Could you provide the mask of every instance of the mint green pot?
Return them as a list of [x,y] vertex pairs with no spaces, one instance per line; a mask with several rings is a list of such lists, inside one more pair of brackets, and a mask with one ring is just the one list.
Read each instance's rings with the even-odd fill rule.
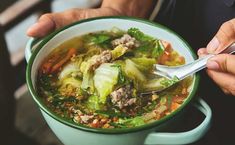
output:
[[[197,89],[199,79],[197,75],[194,76],[193,83],[190,89],[190,93],[186,101],[176,111],[165,117],[157,121],[138,127],[126,129],[98,129],[86,127],[60,117],[53,112],[48,108],[45,105],[36,91],[35,84],[38,68],[40,64],[53,49],[65,41],[77,36],[92,32],[103,30],[109,30],[114,26],[124,30],[126,30],[131,27],[136,27],[148,35],[171,42],[174,49],[178,51],[181,55],[185,57],[187,63],[192,61],[195,59],[195,55],[189,45],[179,36],[167,28],[155,23],[145,20],[128,17],[100,17],[80,21],[56,31],[40,41],[34,39],[30,39],[26,47],[25,56],[28,63],[26,76],[27,78],[27,84],[30,92],[33,98],[39,107],[46,121],[52,130],[61,141],[66,145],[140,145],[147,144],[145,145],[167,144],[187,144],[198,140],[206,133],[210,126],[212,114],[210,108],[202,99],[198,99],[192,103],[191,103]],[[173,122],[182,111],[188,108],[185,106],[193,104],[200,112],[202,112],[205,116],[204,120],[195,128],[189,131],[176,133],[164,132],[160,132],[164,129],[170,127],[170,122]],[[184,125],[179,122],[178,126]]]

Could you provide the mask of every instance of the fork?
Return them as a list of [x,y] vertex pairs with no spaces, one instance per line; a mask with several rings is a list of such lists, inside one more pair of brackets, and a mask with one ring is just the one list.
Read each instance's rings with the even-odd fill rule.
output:
[[[205,68],[206,66],[207,61],[211,58],[217,54],[209,54],[192,62],[184,65],[176,66],[170,66],[155,64],[154,67],[153,73],[160,76],[167,78],[171,80],[175,78],[177,78],[179,81],[182,80],[187,77],[192,75],[197,72]],[[220,53],[224,53],[233,54],[235,51],[235,43],[231,44],[230,46]]]

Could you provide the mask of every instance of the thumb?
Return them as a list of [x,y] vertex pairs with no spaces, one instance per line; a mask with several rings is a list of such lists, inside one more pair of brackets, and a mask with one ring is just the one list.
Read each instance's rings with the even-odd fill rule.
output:
[[207,46],[207,52],[210,53],[217,54],[224,50],[226,48],[234,42],[235,42],[235,18],[233,19],[222,24],[222,25],[216,35],[209,43]]
[[[46,35],[55,30],[72,23],[92,16],[90,16],[90,13],[94,13],[93,14],[95,17],[97,13],[96,11],[95,13],[96,9],[71,9],[63,12],[57,13],[50,13],[42,15],[39,19],[38,22],[31,26],[27,31],[27,35],[31,37],[42,37]],[[92,12],[90,12],[91,10]]]
[[56,29],[56,23],[54,19],[55,15],[56,14],[46,14],[44,15],[43,15],[39,18],[38,22],[33,25],[32,26],[28,28],[27,33],[28,36],[33,37],[42,37]]
[[222,72],[224,72],[228,73],[233,74],[235,75],[235,56],[233,55],[225,54],[222,54],[215,56],[212,58],[208,60],[207,64],[207,68],[210,70],[214,70]]

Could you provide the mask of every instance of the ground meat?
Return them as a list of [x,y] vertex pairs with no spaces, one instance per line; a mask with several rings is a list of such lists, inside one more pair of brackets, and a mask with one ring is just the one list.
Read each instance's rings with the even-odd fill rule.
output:
[[111,51],[107,50],[103,51],[99,56],[98,55],[91,66],[91,68],[93,71],[101,65],[101,64],[109,62],[112,60],[112,55]]
[[128,48],[130,49],[135,48],[140,46],[140,44],[135,38],[130,36],[131,35],[125,34],[121,37],[121,38],[113,40],[112,43],[113,46],[123,45],[123,46]]
[[111,93],[111,100],[114,105],[121,109],[127,106],[130,106],[136,103],[136,98],[131,98],[132,96],[132,90],[130,85],[126,85],[126,86],[120,88],[116,90]]

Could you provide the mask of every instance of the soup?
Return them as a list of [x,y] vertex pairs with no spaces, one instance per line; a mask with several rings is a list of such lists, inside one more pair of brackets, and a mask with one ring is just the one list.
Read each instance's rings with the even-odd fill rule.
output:
[[[153,65],[157,63],[172,66],[181,65],[185,63],[185,59],[175,51],[168,42],[154,38],[145,34],[136,28],[131,28],[126,31],[116,28],[106,31],[102,31],[86,34],[67,41],[55,48],[42,63],[38,71],[37,82],[37,90],[42,99],[45,103],[53,112],[62,117],[72,121],[78,124],[94,128],[129,128],[138,126],[152,122],[160,119],[176,110],[186,99],[190,91],[190,86],[192,82],[192,77],[187,78],[179,82],[177,79],[171,80],[152,74]],[[153,93],[149,95],[141,95],[141,92],[156,90],[174,84],[171,88],[157,94]]]

